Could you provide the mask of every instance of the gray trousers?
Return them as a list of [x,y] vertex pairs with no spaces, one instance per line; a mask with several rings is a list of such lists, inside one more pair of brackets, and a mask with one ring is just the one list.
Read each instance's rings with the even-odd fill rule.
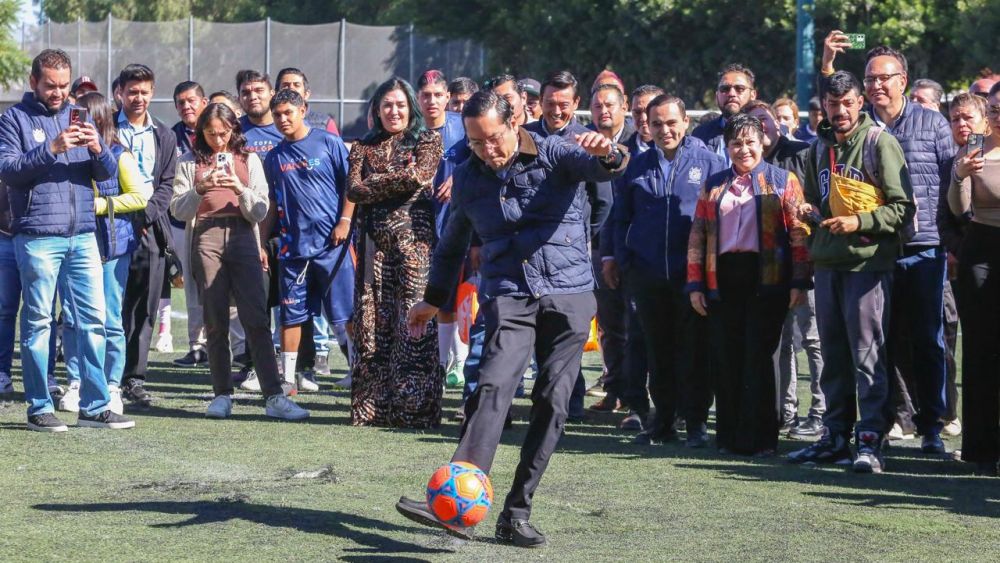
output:
[[849,435],[856,428],[857,432],[870,431],[883,435],[891,422],[889,414],[889,382],[887,368],[887,346],[886,335],[889,324],[893,272],[857,272],[817,270],[815,274],[815,292],[816,312],[824,365],[819,382],[827,402],[827,410],[822,420],[832,434]]
[[801,335],[800,346],[806,353],[809,366],[811,401],[808,417],[821,418],[826,410],[826,402],[820,383],[820,376],[824,367],[816,318],[815,291],[810,289],[807,293],[807,301],[789,312],[784,323],[779,346],[775,359],[780,377],[779,389],[782,393],[782,420],[788,421],[798,414],[797,378],[798,368],[795,350],[795,327]]

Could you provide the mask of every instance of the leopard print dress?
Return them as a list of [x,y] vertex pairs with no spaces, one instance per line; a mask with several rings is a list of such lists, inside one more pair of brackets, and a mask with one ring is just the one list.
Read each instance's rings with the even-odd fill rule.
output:
[[437,325],[433,322],[422,338],[414,339],[409,336],[406,325],[408,309],[422,299],[429,271],[431,252],[436,243],[431,185],[443,153],[442,141],[438,133],[427,131],[420,135],[415,145],[398,134],[373,144],[355,143],[351,149],[348,197],[358,205],[359,260],[352,320],[357,355],[352,374],[352,424],[412,428],[436,427],[440,425],[444,372],[439,363]]

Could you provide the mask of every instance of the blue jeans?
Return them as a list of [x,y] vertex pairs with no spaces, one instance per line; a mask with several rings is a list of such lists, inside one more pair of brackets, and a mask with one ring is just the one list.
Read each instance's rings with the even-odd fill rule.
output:
[[329,345],[329,340],[330,324],[323,315],[317,315],[312,317],[313,329],[313,339],[316,355],[328,355],[330,350]]
[[891,323],[889,333],[890,360],[895,373],[889,382],[900,387],[900,378],[913,397],[917,413],[914,417],[918,432],[923,435],[939,434],[943,426],[941,420],[946,411],[946,390],[947,374],[944,332],[943,292],[946,281],[946,253],[942,247],[905,248],[904,254],[896,263],[893,287]]
[[15,323],[19,306],[21,285],[15,257],[13,239],[0,233],[0,373],[10,374],[11,372],[15,334]]
[[94,233],[87,233],[70,237],[42,236],[19,234],[14,237],[15,254],[23,290],[23,306],[21,316],[21,350],[24,385],[29,416],[54,412],[54,406],[46,384],[53,300],[58,287],[67,311],[72,315],[74,327],[66,332],[75,332],[73,345],[64,348],[66,358],[77,357],[82,381],[80,407],[81,414],[92,416],[107,410],[110,399],[104,371],[105,341],[105,313],[103,281],[99,251]]
[[[122,318],[122,306],[125,286],[131,261],[131,254],[127,253],[103,264],[104,297],[106,310],[105,330],[106,334],[105,371],[108,385],[120,386],[125,366],[126,340]],[[70,309],[64,301],[63,305],[64,317],[64,349],[71,350],[76,348],[76,334],[72,329],[76,325]],[[80,363],[78,355],[66,355],[67,380],[71,382],[80,381]]]

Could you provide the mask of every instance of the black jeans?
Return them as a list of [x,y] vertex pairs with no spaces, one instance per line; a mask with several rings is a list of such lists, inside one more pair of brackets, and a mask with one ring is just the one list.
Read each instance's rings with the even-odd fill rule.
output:
[[789,302],[789,293],[763,294],[759,292],[759,261],[757,253],[726,253],[719,257],[718,268],[719,300],[710,302],[708,311],[715,351],[716,434],[718,447],[744,454],[751,454],[777,447],[781,419],[780,412],[779,375],[774,368],[772,357],[778,345]]
[[511,488],[502,511],[509,518],[528,519],[534,492],[563,431],[571,393],[580,369],[583,347],[589,335],[590,322],[597,308],[593,291],[584,293],[546,296],[539,298],[501,296],[483,303],[478,315],[483,315],[486,331],[479,371],[479,384],[465,404],[466,419],[462,427],[460,442],[452,460],[471,462],[489,473],[506,417],[519,382],[527,367],[533,349],[540,369],[532,393],[532,404],[529,426]]
[[123,378],[123,383],[131,379],[145,380],[148,363],[148,356],[153,328],[165,274],[165,258],[162,254],[154,232],[157,227],[153,225],[148,228],[146,235],[140,238],[139,247],[134,251],[123,298],[122,320],[126,338],[126,359]]
[[644,339],[649,369],[649,392],[657,413],[648,430],[654,433],[670,432],[675,414],[682,416],[691,430],[706,423],[712,399],[712,391],[709,364],[708,328],[706,320],[694,311],[682,287],[665,279],[660,279],[637,272],[629,272],[626,277],[628,290],[634,297]]
[[963,393],[962,417],[963,421],[962,446],[962,460],[973,462],[997,462],[1000,458],[1000,372],[997,368],[1000,363],[1000,229],[972,222],[968,229],[959,254],[958,291],[957,295],[962,327],[963,355],[962,359]]

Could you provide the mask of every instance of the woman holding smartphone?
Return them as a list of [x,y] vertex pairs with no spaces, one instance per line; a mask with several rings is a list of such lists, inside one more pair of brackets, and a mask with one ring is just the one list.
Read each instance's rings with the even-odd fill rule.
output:
[[233,386],[231,374],[232,359],[229,338],[229,302],[233,299],[246,333],[247,348],[252,357],[266,402],[266,416],[289,420],[304,420],[310,414],[285,396],[279,378],[269,328],[264,267],[266,260],[261,250],[257,225],[266,215],[269,203],[268,188],[260,158],[245,150],[246,141],[235,113],[225,104],[212,103],[204,111],[197,121],[192,152],[179,158],[170,210],[179,221],[194,221],[189,243],[193,278],[197,283],[204,314],[209,364],[215,397],[205,413],[208,418],[226,418],[231,415]]
[[954,215],[969,221],[958,255],[958,304],[962,327],[963,420],[962,460],[976,464],[977,474],[997,476],[1000,457],[1000,375],[997,371],[997,352],[1000,348],[1000,102],[995,95],[987,101],[986,114],[990,134],[985,136],[972,133],[967,136],[967,142],[955,157],[951,184],[948,191],[948,205]]

